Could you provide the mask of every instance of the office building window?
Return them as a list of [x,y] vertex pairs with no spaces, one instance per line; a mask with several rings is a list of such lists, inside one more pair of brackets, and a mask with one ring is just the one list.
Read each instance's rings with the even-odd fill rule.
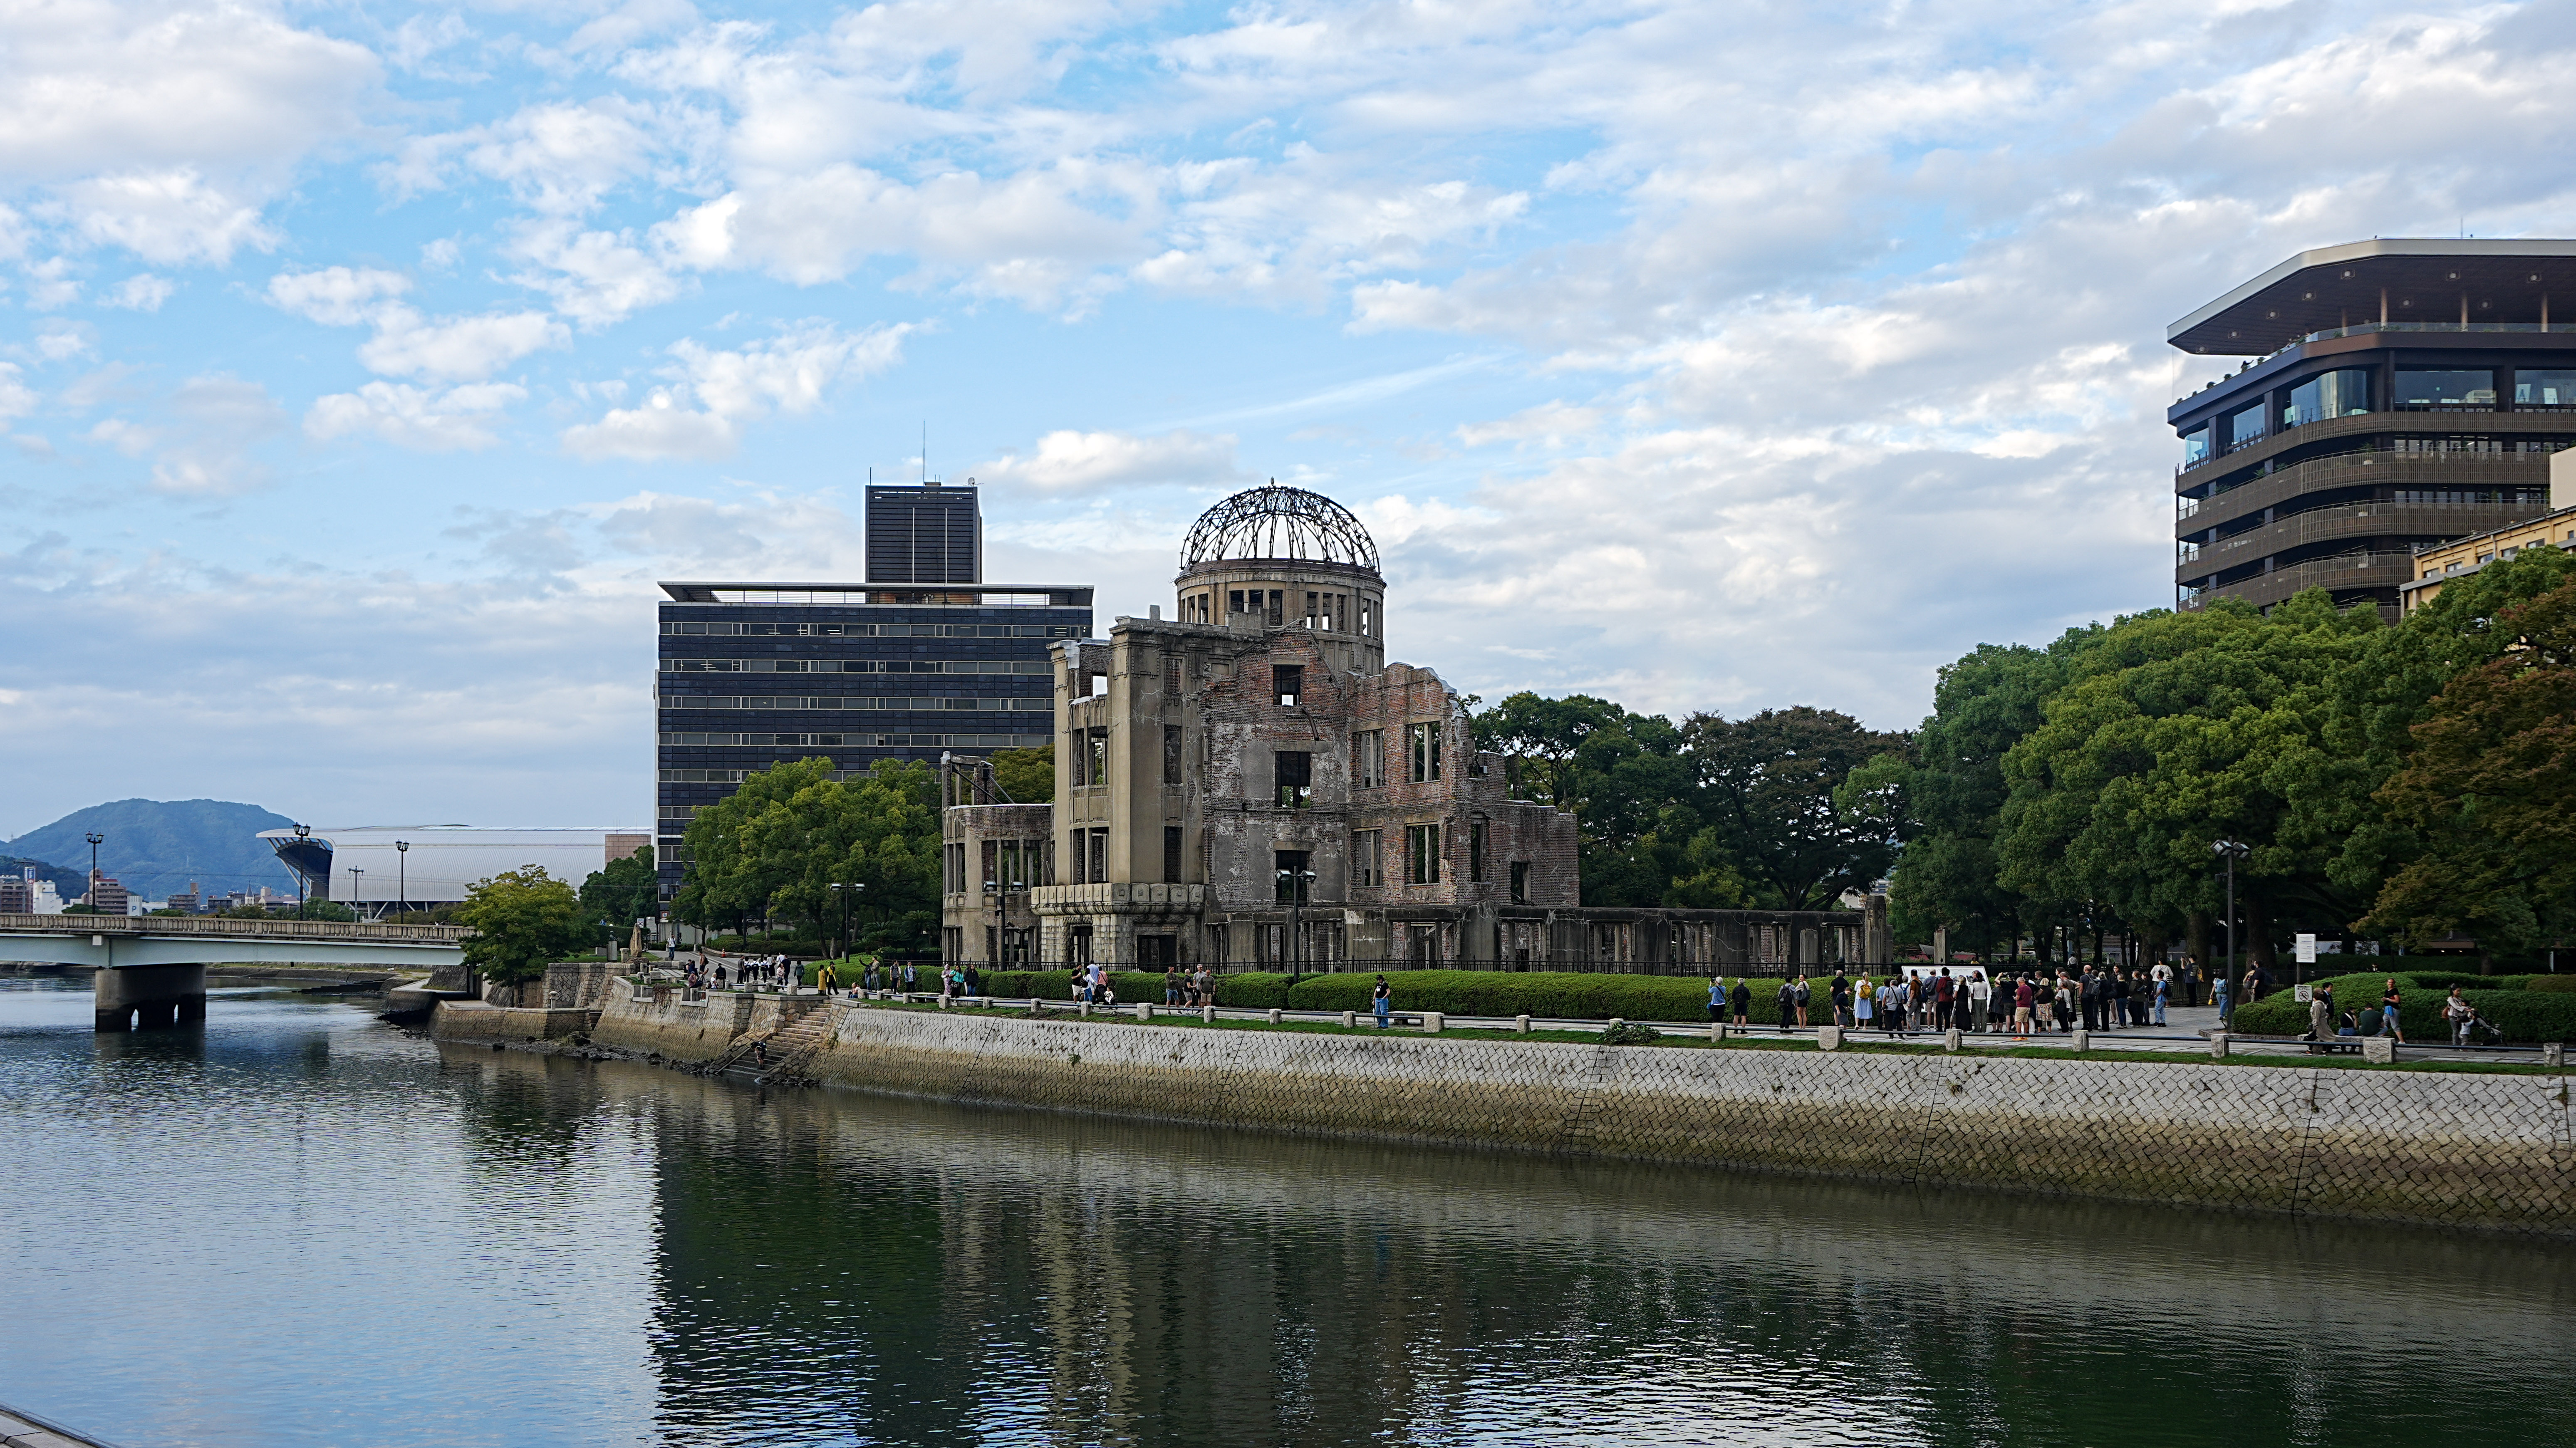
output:
[[1275,666],[1272,670],[1276,704],[1281,707],[1294,707],[1299,704],[1302,693],[1302,666]]
[[1440,883],[1440,826],[1436,824],[1406,826],[1407,854],[1406,884],[1411,885],[1431,885]]
[[1410,746],[1410,781],[1418,783],[1438,781],[1441,777],[1441,725],[1434,723],[1419,723],[1409,726]]
[[1182,752],[1184,733],[1182,726],[1166,725],[1163,730],[1163,784],[1178,787],[1182,782]]
[[1356,788],[1381,788],[1385,783],[1383,731],[1371,730],[1357,733],[1353,736],[1354,784]]
[[2183,451],[2183,467],[2189,468],[2206,460],[2211,454],[2209,425],[2205,424],[2182,435]]
[[1311,753],[1278,751],[1273,754],[1275,803],[1283,809],[1303,809],[1311,803]]
[[2514,374],[2514,400],[2517,406],[2556,407],[2576,407],[2576,371],[2517,369]]
[[2492,406],[2496,399],[2495,374],[2491,369],[2398,369],[2395,374],[2394,403],[2404,407],[2453,406]]
[[1311,852],[1303,850],[1275,850],[1274,854],[1275,902],[1281,904],[1304,904],[1310,899],[1311,867]]
[[1481,817],[1470,821],[1469,856],[1469,881],[1479,883],[1487,881],[1487,851],[1489,822]]
[[2333,371],[2311,379],[2292,389],[2282,419],[2284,427],[2295,427],[2334,417],[2369,413],[2369,370],[2356,368]]
[[1167,825],[1164,829],[1164,882],[1176,884],[1183,882],[1183,853],[1184,831],[1181,825]]
[[2259,404],[2243,409],[2231,415],[2228,420],[2229,447],[2241,448],[2261,439],[2265,434],[2265,407]]
[[1527,891],[1530,861],[1512,861],[1510,867],[1510,901],[1514,904],[1529,904]]
[[1351,858],[1351,881],[1354,888],[1374,888],[1382,883],[1380,871],[1380,831],[1370,830],[1356,832],[1352,835]]

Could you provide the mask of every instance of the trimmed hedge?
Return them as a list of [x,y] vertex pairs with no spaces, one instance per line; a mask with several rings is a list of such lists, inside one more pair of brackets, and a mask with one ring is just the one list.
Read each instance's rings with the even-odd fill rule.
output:
[[[2403,994],[2399,1023],[2409,1042],[2448,1044],[2450,1027],[2441,1017],[2441,1004],[2453,984],[2469,987],[2462,994],[2514,1043],[2576,1040],[2576,984],[2563,984],[2569,977],[2485,977],[2455,972],[2379,972],[2345,975],[2320,984],[2333,985],[2338,1016],[2345,1011],[2377,1013],[2387,978],[2395,973]],[[2308,1006],[2296,1000],[2293,989],[2283,986],[2260,1001],[2238,1006],[2233,1013],[2233,1029],[2248,1034],[2300,1036],[2308,1029]]]
[[[1531,1016],[1570,1019],[1622,1018],[1629,1020],[1704,1024],[1707,1019],[1707,978],[1580,973],[1471,971],[1399,971],[1388,974],[1394,1009],[1493,1017]],[[1374,973],[1352,972],[1305,978],[1290,993],[1290,1004],[1297,1009],[1370,1012]],[[1776,1025],[1778,980],[1753,979],[1748,1020]],[[1825,986],[1830,977],[1818,977],[1810,1010],[1810,1021],[1831,1019]],[[1725,984],[1731,993],[1736,978],[1728,977]]]

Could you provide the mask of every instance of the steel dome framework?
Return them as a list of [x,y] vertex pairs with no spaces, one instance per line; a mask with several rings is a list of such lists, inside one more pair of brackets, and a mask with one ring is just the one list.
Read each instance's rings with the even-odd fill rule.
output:
[[1234,494],[1203,513],[1186,536],[1181,565],[1186,569],[1206,563],[1231,560],[1289,559],[1342,564],[1378,572],[1379,556],[1372,538],[1354,515],[1337,502],[1314,492],[1275,483]]

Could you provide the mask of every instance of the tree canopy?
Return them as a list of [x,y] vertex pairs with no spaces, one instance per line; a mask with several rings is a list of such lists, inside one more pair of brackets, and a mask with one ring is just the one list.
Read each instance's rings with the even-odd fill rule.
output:
[[687,870],[673,905],[675,917],[698,926],[741,926],[750,919],[784,919],[836,934],[845,908],[851,920],[851,939],[865,949],[928,949],[939,921],[939,826],[936,775],[918,762],[879,761],[865,774],[837,780],[831,759],[816,757],[748,774],[734,795],[699,812],[686,829]]
[[529,866],[505,872],[472,885],[458,920],[474,932],[461,943],[467,963],[491,982],[513,985],[542,976],[548,964],[563,958],[595,938],[595,929],[571,884],[550,877],[542,866]]

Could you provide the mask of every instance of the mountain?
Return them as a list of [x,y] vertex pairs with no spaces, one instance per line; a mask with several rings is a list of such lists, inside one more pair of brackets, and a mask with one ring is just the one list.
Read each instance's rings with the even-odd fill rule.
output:
[[291,826],[294,821],[254,805],[202,799],[170,802],[130,799],[85,808],[9,841],[0,842],[0,853],[45,861],[74,872],[76,880],[85,880],[91,856],[85,836],[93,831],[105,837],[98,850],[98,866],[136,895],[159,900],[197,880],[208,891],[256,890],[262,883],[291,893],[296,879],[257,833]]

